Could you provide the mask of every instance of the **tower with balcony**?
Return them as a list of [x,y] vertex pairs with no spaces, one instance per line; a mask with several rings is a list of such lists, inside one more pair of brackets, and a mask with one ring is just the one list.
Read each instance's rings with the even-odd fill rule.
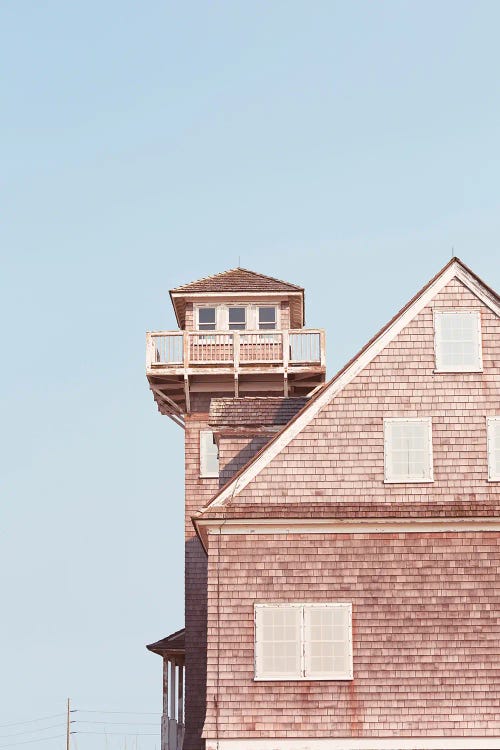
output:
[[[164,704],[162,724],[162,750],[199,750],[206,707],[206,683],[207,559],[191,521],[194,512],[208,502],[239,467],[269,439],[277,425],[290,418],[325,381],[325,339],[323,330],[304,328],[304,288],[241,267],[175,288],[170,293],[179,329],[174,331],[156,331],[147,333],[146,371],[150,387],[160,412],[185,429],[185,629],[150,645],[150,650],[161,655],[164,663]],[[225,419],[231,422],[232,446],[239,445],[237,456],[229,450],[219,452]]]

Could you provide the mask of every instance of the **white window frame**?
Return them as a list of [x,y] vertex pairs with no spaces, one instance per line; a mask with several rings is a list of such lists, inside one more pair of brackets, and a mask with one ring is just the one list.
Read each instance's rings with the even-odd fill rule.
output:
[[[434,482],[433,461],[432,424],[432,417],[402,417],[400,418],[384,418],[384,482],[391,484],[422,483]],[[391,464],[389,438],[389,432],[388,425],[395,423],[402,423],[400,422],[411,423],[417,422],[427,424],[428,428],[428,460],[429,476],[425,478],[419,477],[411,477],[403,478],[391,476]]]
[[217,471],[208,471],[205,450],[205,436],[209,435],[213,438],[214,434],[212,430],[200,430],[199,437],[199,462],[200,472],[199,476],[202,478],[215,478],[219,477],[220,472],[220,468],[218,464]]
[[[211,303],[195,306],[195,324],[196,330],[200,332],[200,334],[205,335],[212,335],[218,330],[219,322],[219,314],[218,305]],[[208,308],[215,308],[215,327],[214,331],[207,329],[200,329],[200,325],[199,314],[201,309],[205,309]]]
[[[438,373],[483,372],[482,349],[481,315],[479,310],[463,309],[434,309],[433,313],[434,325],[434,341],[435,363],[435,372]],[[461,365],[451,367],[442,365],[439,348],[440,344],[440,320],[443,315],[470,315],[476,317],[477,325],[477,359],[475,364],[468,367]]]
[[[255,312],[255,328],[263,333],[271,333],[278,330],[278,309],[276,305],[268,304],[260,304],[256,305]],[[264,309],[266,308],[273,308],[275,311],[275,328],[260,328],[260,309]],[[263,322],[263,326],[267,323]]]
[[[276,331],[280,330],[280,315],[281,309],[279,304],[260,302],[256,304],[239,303],[235,302],[219,304],[214,302],[201,303],[194,305],[194,318],[195,330],[203,335],[212,335],[216,332],[222,331],[224,332],[229,331],[229,308],[234,307],[245,308],[246,316],[246,328],[239,333],[247,331],[253,332],[258,331],[263,334],[271,334]],[[275,308],[276,314],[276,329],[259,329],[259,316],[258,309],[261,307],[271,307]],[[215,331],[204,330],[199,328],[199,310],[207,307],[216,309],[216,327]]]
[[[249,306],[244,304],[239,304],[236,303],[225,306],[226,311],[227,329],[231,331],[235,330],[241,332],[239,333],[244,333],[249,327],[248,322],[249,324]],[[242,308],[245,314],[244,327],[243,329],[230,329],[229,315],[229,311],[235,308],[239,309]]]
[[500,465],[497,466],[494,458],[494,454],[498,446],[496,441],[500,442],[500,416],[489,416],[486,418],[487,424],[487,443],[488,465],[488,481],[492,482],[496,482],[500,481]]
[[[254,608],[254,681],[316,681],[353,680],[353,675],[352,613],[352,603],[348,602],[322,603],[315,602],[293,603],[283,602],[285,603],[255,603]],[[276,609],[281,608],[301,610],[300,621],[300,666],[296,675],[263,673],[258,654],[259,624],[258,612],[270,608]],[[348,614],[348,632],[347,636],[348,658],[348,668],[343,672],[335,672],[316,674],[308,672],[307,663],[306,610],[321,608],[344,609]]]

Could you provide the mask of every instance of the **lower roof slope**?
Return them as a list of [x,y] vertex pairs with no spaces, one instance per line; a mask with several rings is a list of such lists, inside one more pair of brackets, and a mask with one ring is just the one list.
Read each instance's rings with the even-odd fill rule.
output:
[[307,404],[307,397],[253,397],[231,398],[217,398],[211,400],[209,416],[209,424],[214,427],[269,426],[284,426]]

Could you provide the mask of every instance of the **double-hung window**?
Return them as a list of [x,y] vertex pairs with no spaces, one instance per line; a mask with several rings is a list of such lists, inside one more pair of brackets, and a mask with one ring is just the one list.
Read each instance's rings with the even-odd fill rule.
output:
[[219,464],[218,447],[215,441],[213,432],[208,430],[200,430],[200,477],[219,477]]
[[500,481],[500,416],[487,417],[487,433],[488,455],[488,477],[489,481]]
[[229,330],[245,330],[247,326],[246,325],[246,316],[247,308],[244,306],[236,307],[234,306],[228,308],[228,326]]
[[437,372],[477,372],[482,370],[481,323],[479,311],[434,311],[435,337],[435,359]]
[[353,677],[352,654],[352,608],[350,603],[308,604],[255,604],[255,680],[349,680]]
[[203,331],[216,331],[216,307],[198,307],[198,330]]
[[433,481],[432,434],[432,423],[431,418],[393,418],[384,420],[384,447],[385,481],[394,483],[401,482],[422,482]]
[[258,330],[275,330],[277,327],[277,318],[276,313],[277,311],[275,306],[266,306],[262,307],[258,307]]

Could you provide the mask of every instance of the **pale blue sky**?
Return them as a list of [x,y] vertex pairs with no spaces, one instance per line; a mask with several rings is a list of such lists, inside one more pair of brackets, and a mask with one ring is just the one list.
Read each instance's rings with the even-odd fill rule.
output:
[[[355,2],[283,1],[168,2],[16,0],[0,7],[1,119],[1,300],[2,304],[0,598],[0,724],[59,713],[68,694],[79,708],[160,711],[160,659],[146,652],[143,645],[183,625],[182,558],[183,467],[181,430],[157,413],[144,376],[145,329],[174,328],[167,290],[178,284],[240,264],[306,286],[307,323],[327,328],[328,367],[331,375],[455,252],[491,285],[500,289],[499,135],[500,3],[476,1]],[[104,749],[104,738],[79,735],[77,750]],[[27,727],[0,727],[0,748],[33,736],[4,737]],[[156,738],[140,737],[137,750],[153,750]],[[25,746],[59,750],[62,739]],[[123,742],[109,742],[108,749],[124,748]]]

